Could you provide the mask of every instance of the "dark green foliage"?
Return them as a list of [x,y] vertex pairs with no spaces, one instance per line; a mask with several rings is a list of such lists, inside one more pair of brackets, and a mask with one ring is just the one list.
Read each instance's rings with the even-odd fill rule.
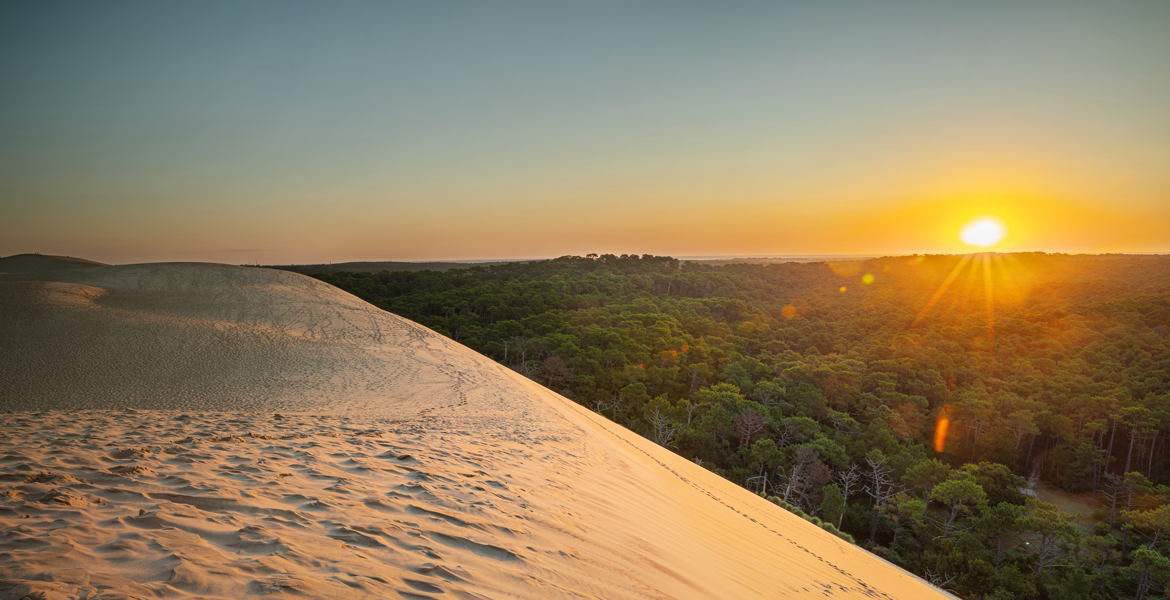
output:
[[824,521],[817,517],[811,516],[804,512],[800,507],[792,505],[777,497],[771,495],[768,500],[781,507],[841,538],[851,543],[855,543],[854,539],[850,534],[840,531],[834,524]]
[[968,464],[963,466],[961,471],[967,474],[984,490],[988,505],[994,505],[1004,502],[1023,506],[1025,502],[1025,497],[1019,490],[1026,486],[1026,479],[1014,474],[1009,468],[1002,464],[986,462],[975,464]]
[[839,526],[844,515],[845,507],[845,501],[838,484],[830,484],[824,487],[821,510],[825,520],[835,526]]
[[[385,309],[429,326],[661,444],[825,527],[850,532],[873,550],[946,588],[973,598],[1130,597],[1157,592],[1166,581],[1159,557],[1169,554],[1167,446],[1170,429],[1170,256],[1073,256],[1036,254],[902,257],[834,265],[824,263],[710,266],[647,255],[580,257],[433,272],[332,273],[318,277]],[[1079,494],[1095,494],[1107,507],[1103,530],[1087,537],[1069,515],[1023,496],[1024,475]],[[942,417],[950,422],[943,453],[934,452],[935,423]]]

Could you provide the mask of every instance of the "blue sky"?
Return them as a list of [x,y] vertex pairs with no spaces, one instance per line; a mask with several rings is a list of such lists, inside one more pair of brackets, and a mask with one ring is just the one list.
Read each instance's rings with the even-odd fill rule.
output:
[[1170,191],[1170,3],[1144,2],[677,3],[7,3],[0,11],[0,255],[37,250],[118,262],[185,260],[288,262],[535,257],[594,251],[687,255],[888,253],[958,251],[953,225],[979,212],[1000,212],[1013,226],[1007,249],[1091,251],[1170,251]]

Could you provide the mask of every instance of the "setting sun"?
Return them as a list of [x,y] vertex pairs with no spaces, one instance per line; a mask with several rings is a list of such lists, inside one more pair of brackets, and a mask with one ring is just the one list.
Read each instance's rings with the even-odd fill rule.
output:
[[1000,242],[1007,235],[1007,225],[997,217],[984,216],[972,219],[963,225],[959,232],[960,239],[968,245],[981,248],[988,248]]

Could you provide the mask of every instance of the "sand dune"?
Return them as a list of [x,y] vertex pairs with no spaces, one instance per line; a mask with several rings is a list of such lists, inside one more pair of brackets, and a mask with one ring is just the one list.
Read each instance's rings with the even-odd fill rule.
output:
[[278,594],[326,598],[767,598],[803,596],[935,599],[942,594],[908,574],[453,342],[314,280],[293,273],[215,265],[170,264],[94,268],[36,275],[0,283],[0,409],[19,411],[0,415],[0,598],[165,597],[233,598]]
[[0,257],[0,276],[37,272],[67,270],[106,266],[106,264],[74,257],[36,254],[21,254],[4,257]]

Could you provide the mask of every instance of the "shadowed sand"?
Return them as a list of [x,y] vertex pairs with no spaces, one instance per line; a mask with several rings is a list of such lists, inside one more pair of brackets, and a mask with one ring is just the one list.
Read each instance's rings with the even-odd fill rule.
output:
[[0,381],[0,408],[22,412],[0,414],[0,599],[44,591],[47,598],[157,596],[233,598],[277,594],[330,598],[762,598],[798,596],[938,599],[942,593],[875,557],[428,329],[384,312],[320,282],[293,273],[216,265],[162,264],[91,268],[34,275],[42,280],[0,282],[0,353],[6,366]]

